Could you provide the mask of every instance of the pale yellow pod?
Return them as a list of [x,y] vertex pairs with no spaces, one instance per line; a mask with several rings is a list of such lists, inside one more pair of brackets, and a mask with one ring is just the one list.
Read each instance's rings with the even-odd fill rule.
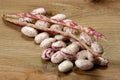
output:
[[35,37],[37,35],[38,31],[35,29],[31,27],[25,26],[21,29],[21,32],[25,35],[29,37]]

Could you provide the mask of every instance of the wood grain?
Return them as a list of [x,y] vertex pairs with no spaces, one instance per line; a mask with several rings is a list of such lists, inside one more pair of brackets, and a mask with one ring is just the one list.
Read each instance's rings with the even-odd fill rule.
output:
[[49,62],[42,61],[40,57],[42,50],[39,46],[35,44],[32,38],[28,38],[24,36],[20,33],[20,27],[18,27],[12,24],[5,22],[4,23],[1,17],[0,18],[0,80],[119,80],[120,70],[120,34],[120,4],[120,0],[102,0],[99,2],[89,2],[89,0],[31,0],[27,1],[23,0],[0,0],[0,16],[2,16],[2,14],[8,13],[12,13],[29,12],[34,9],[40,7],[44,7],[53,15],[57,13],[63,13],[67,15],[68,17],[72,19],[79,24],[83,25],[84,26],[90,26],[96,29],[96,30],[105,34],[108,40],[109,41],[105,42],[100,41],[104,46],[105,52],[104,57],[109,59],[110,61],[108,67],[97,67],[94,69],[90,71],[82,71],[75,68],[74,68],[72,72],[68,73],[61,73],[57,71],[57,65],[53,64]]

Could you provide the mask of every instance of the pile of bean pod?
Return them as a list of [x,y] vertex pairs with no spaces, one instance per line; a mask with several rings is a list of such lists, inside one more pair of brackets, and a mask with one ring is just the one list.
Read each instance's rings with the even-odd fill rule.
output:
[[[104,57],[99,56],[95,57],[90,51],[81,46],[78,41],[73,38],[67,37],[61,34],[54,34],[54,31],[50,33],[46,31],[39,30],[30,26],[26,25],[22,25],[21,32],[26,36],[30,37],[34,37],[35,44],[36,43],[40,45],[40,47],[44,48],[44,50],[41,54],[41,58],[44,60],[49,61],[53,62],[51,63],[59,64],[58,66],[58,70],[61,72],[67,72],[71,70],[75,66],[80,69],[83,70],[89,70],[93,68],[95,64],[96,65],[105,66],[108,64],[108,60],[103,58]],[[102,45],[94,38],[96,37],[91,36],[85,32],[80,32],[75,29],[68,27],[59,24],[53,23],[52,24],[49,22],[41,20],[36,20],[32,18],[28,17],[25,16],[25,17],[18,18],[19,23],[23,22],[35,24],[33,25],[37,26],[51,29],[52,30],[56,30],[61,31],[68,34],[77,35],[81,42],[85,43],[85,45],[86,45],[92,49],[95,53],[102,55],[104,51]],[[67,23],[73,22],[72,21],[71,19],[66,19],[66,15],[62,14],[57,14],[49,18],[54,20],[62,20]],[[34,10],[29,14],[36,15],[46,15],[46,10],[43,8],[38,8]],[[80,33],[79,35],[77,34]]]

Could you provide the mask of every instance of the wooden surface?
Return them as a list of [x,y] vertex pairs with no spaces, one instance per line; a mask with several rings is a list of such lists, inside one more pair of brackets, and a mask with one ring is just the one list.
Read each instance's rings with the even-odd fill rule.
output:
[[108,67],[99,67],[94,69],[90,71],[82,71],[75,68],[74,67],[73,72],[68,73],[64,74],[57,71],[57,65],[46,62],[41,60],[40,56],[42,49],[40,49],[39,45],[35,44],[32,38],[28,38],[24,36],[20,33],[20,27],[14,25],[9,23],[4,23],[0,16],[0,80],[120,80],[120,28],[120,0],[102,0],[101,2],[95,3],[91,3],[86,0],[25,0],[0,0],[0,15],[4,14],[5,13],[14,13],[29,12],[34,9],[40,7],[45,7],[51,14],[62,13],[66,14],[69,18],[73,19],[76,22],[84,26],[91,26],[96,29],[96,30],[105,34],[108,40],[108,42],[103,42],[101,41],[104,47],[105,51],[104,57],[109,59],[110,61]]

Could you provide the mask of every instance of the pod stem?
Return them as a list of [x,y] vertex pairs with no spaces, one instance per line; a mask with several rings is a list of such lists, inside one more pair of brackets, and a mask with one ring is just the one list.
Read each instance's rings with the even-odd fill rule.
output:
[[[82,48],[84,48],[89,51],[94,57],[102,56],[97,53],[96,53],[84,43],[76,36],[72,34],[66,33],[67,32],[59,31],[60,30],[50,29],[50,28],[46,28],[41,26],[36,26],[36,25],[30,23],[27,23],[27,22],[21,22],[18,19],[16,19],[13,17],[13,18],[9,18],[8,15],[7,16],[6,15],[3,15],[3,19],[9,22],[8,22],[16,24],[16,25],[21,25],[21,26],[29,26],[29,27],[32,27],[39,30],[46,31],[46,32],[53,33],[53,34],[60,34],[64,36],[75,39],[76,41],[78,41]],[[17,18],[17,17],[16,18]]]
[[98,32],[94,29],[90,27],[84,27],[75,23],[76,22],[65,22],[64,20],[52,19],[49,18],[43,15],[35,15],[28,13],[20,13],[20,14],[6,15],[8,17],[12,17],[16,18],[23,17],[27,17],[35,19],[42,20],[44,21],[53,23],[65,26],[71,28],[72,28],[79,31],[79,30],[84,32],[90,35],[91,36],[92,36],[98,39],[103,39],[104,40],[105,39],[104,35]]

